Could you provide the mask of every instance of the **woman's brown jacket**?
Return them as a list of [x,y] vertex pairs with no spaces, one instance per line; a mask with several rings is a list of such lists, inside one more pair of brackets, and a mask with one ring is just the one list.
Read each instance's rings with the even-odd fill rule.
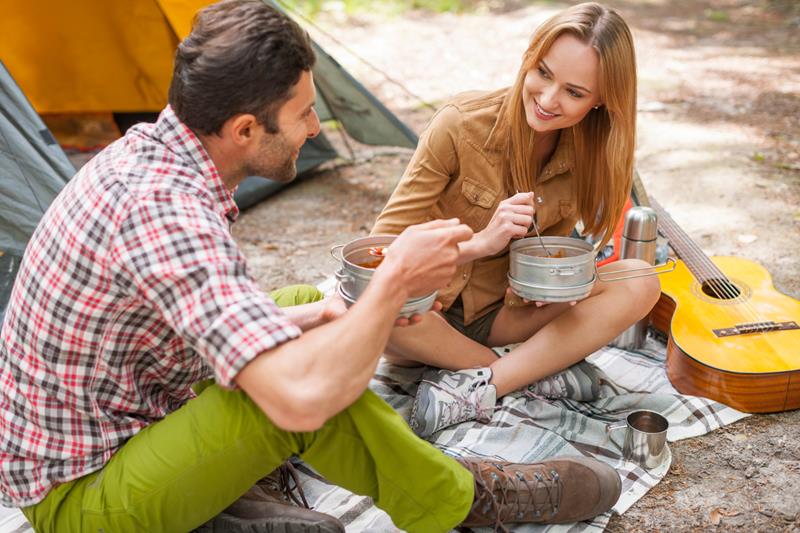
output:
[[[437,111],[420,139],[418,146],[403,176],[372,229],[372,234],[398,234],[407,226],[435,219],[457,217],[477,233],[486,227],[501,201],[514,194],[509,177],[510,171],[505,139],[508,133],[501,119],[508,88],[493,92],[471,92],[460,94]],[[577,223],[576,184],[574,173],[574,148],[571,130],[562,130],[558,144],[550,159],[539,174],[534,187],[537,222],[542,233],[548,235],[568,235]],[[446,287],[439,292],[439,298],[447,309],[461,293],[464,307],[464,320],[467,324],[494,308],[503,299],[507,285],[508,251],[508,246],[497,255],[481,258],[459,267],[456,275]]]

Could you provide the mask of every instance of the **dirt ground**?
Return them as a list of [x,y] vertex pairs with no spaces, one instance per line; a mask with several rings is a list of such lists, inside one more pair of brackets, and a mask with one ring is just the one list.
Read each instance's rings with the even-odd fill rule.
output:
[[[733,255],[759,262],[770,270],[777,289],[800,299],[800,11],[800,3],[784,1],[609,1],[630,22],[637,45],[639,84],[639,124],[637,165],[647,189],[709,255]],[[511,83],[531,32],[544,17],[569,4],[490,2],[473,12],[461,15],[411,11],[393,18],[367,14],[348,16],[336,11],[324,11],[315,21],[328,35],[312,28],[312,36],[417,132],[421,130],[433,112],[390,80],[399,80],[410,92],[435,105],[461,90],[497,88]],[[708,435],[672,444],[674,462],[667,477],[623,516],[612,518],[609,531],[800,531],[800,411],[753,416]],[[291,283],[316,283],[333,274],[334,262],[327,253],[330,246],[366,235],[410,157],[409,150],[355,146],[355,160],[339,160],[244,213],[233,230],[264,290]],[[387,74],[387,78],[351,55],[329,35]],[[331,132],[331,140],[342,145],[337,133]]]

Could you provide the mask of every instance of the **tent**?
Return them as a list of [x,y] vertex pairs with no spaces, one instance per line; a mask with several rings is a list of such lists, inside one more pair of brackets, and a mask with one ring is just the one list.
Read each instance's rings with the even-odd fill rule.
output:
[[[125,2],[108,2],[100,0],[74,0],[70,2],[45,2],[35,1],[8,4],[0,21],[0,56],[37,112],[46,117],[53,114],[102,113],[142,115],[156,113],[165,107],[176,45],[190,32],[193,14],[214,0],[129,0]],[[322,122],[336,120],[353,139],[365,144],[415,148],[418,137],[399,120],[319,46],[313,43],[318,59],[314,73],[318,96],[317,109]],[[324,134],[306,143],[300,155],[298,170],[301,174],[338,155]],[[241,208],[247,208],[283,185],[266,179],[253,177],[245,180],[235,197]]]
[[44,123],[32,108],[9,74],[4,64],[0,61],[0,319],[2,318],[25,247],[39,220],[48,206],[74,173],[74,168]]
[[[67,3],[37,2],[9,4],[0,18],[0,151],[0,315],[1,320],[25,246],[44,211],[76,170],[41,117],[104,113],[155,114],[165,106],[174,50],[178,42],[189,32],[193,14],[212,0],[132,0],[128,2],[105,2],[98,0],[76,0]],[[415,147],[418,137],[314,42],[318,60],[314,69],[318,113],[322,122],[336,120],[351,137],[364,144]],[[303,146],[297,165],[300,175],[339,155],[323,133]],[[249,207],[285,185],[260,177],[247,177],[234,196],[241,209]]]

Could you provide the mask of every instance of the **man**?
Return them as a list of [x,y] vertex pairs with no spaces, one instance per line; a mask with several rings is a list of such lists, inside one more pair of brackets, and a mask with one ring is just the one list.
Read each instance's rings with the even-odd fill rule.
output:
[[[238,212],[230,194],[247,174],[291,181],[301,144],[319,131],[311,69],[315,58],[307,36],[295,23],[260,1],[225,1],[203,10],[177,52],[169,103],[155,124],[136,126],[85,166],[54,201],[32,237],[16,282],[0,338],[0,486],[3,504],[18,506],[38,531],[189,531],[217,515],[293,454],[299,456],[332,482],[369,497],[407,531],[445,531],[460,523],[476,525],[514,521],[574,521],[606,511],[618,498],[620,481],[614,470],[595,461],[566,458],[530,466],[447,457],[414,435],[401,417],[366,388],[403,302],[445,285],[454,272],[459,243],[470,238],[472,230],[452,219],[411,227],[396,239],[360,300],[345,313],[340,300],[326,301],[306,290],[283,291],[275,297],[294,307],[279,308],[248,276],[245,259],[228,231]],[[289,513],[282,530],[336,531],[342,525],[305,514]],[[273,517],[251,517],[246,530],[279,528]],[[217,381],[196,395],[190,386],[211,377]]]

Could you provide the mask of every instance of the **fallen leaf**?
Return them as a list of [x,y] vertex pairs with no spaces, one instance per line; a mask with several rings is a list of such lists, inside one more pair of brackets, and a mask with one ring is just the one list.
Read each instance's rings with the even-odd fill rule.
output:
[[720,508],[718,510],[720,514],[726,517],[730,517],[739,515],[742,512],[734,510],[729,510]]
[[715,508],[710,513],[710,518],[711,524],[716,526],[717,524],[718,526],[721,521],[722,515],[719,509]]

